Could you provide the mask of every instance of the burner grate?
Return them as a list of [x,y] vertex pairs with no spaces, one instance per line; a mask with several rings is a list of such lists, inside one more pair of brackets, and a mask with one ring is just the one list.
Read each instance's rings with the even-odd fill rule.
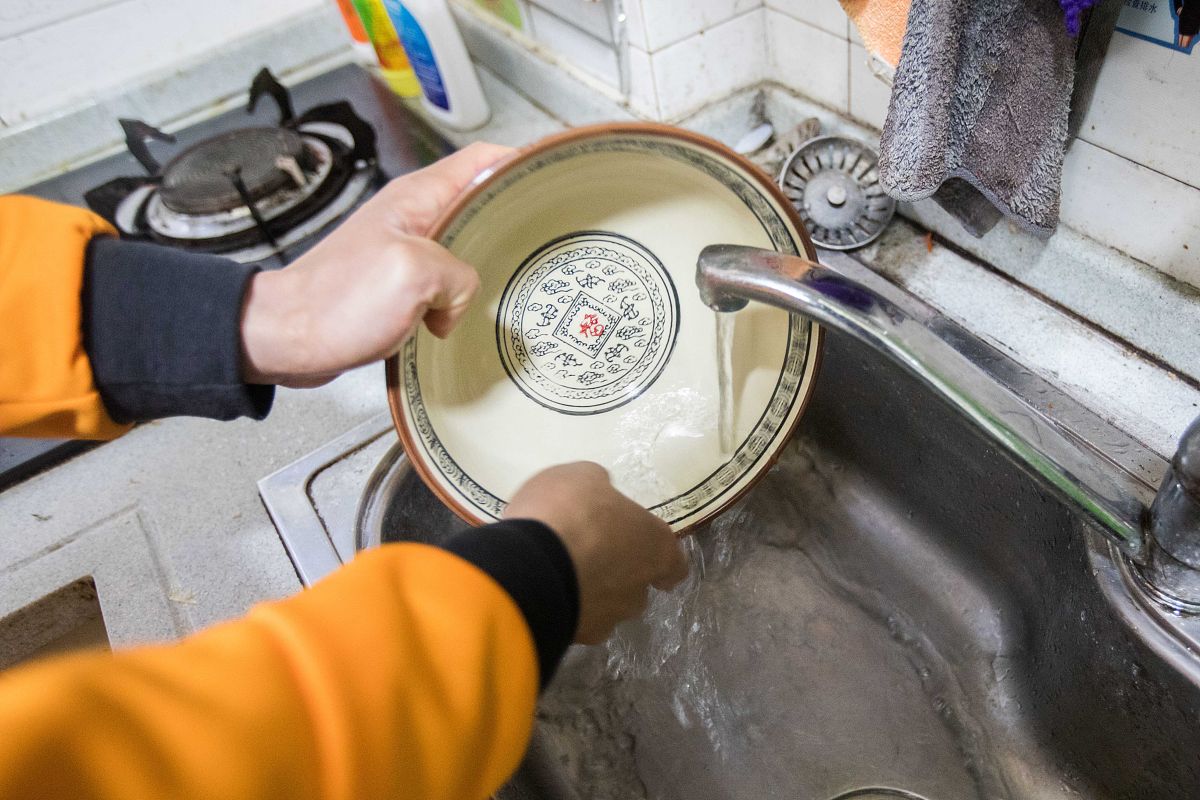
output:
[[199,143],[181,153],[164,167],[160,194],[163,204],[172,211],[187,214],[216,214],[244,206],[246,201],[239,192],[234,177],[239,175],[251,200],[256,201],[293,184],[305,157],[304,144],[300,134],[290,129],[265,127],[235,130]]

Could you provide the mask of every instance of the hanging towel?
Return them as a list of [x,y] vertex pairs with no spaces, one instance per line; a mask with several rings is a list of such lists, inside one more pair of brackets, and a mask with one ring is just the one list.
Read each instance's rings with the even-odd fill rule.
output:
[[[946,180],[959,177],[1022,227],[1041,236],[1049,236],[1057,226],[1063,160],[1074,71],[1075,42],[1068,34],[1058,0],[912,0],[888,114],[881,141],[879,171],[881,183],[887,193],[900,200],[915,201],[932,196]],[[959,204],[964,187],[958,186]]]
[[867,50],[880,58],[894,69],[900,58],[902,43],[911,0],[840,0],[842,7],[854,23]]

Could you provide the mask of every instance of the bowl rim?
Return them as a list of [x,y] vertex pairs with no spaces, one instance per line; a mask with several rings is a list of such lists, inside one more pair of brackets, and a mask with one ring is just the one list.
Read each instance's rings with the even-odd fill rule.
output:
[[[432,224],[425,236],[438,242],[463,210],[496,181],[531,158],[545,152],[576,141],[625,135],[658,137],[679,140],[728,160],[741,169],[781,208],[800,238],[805,257],[815,262],[817,255],[809,233],[791,202],[777,185],[760,167],[713,138],[688,130],[657,122],[609,122],[580,126],[547,136],[516,150],[480,173],[451,202]],[[386,391],[393,424],[410,464],[426,486],[437,498],[466,523],[476,527],[490,523],[445,491],[422,458],[412,456],[420,451],[412,435],[410,422],[404,412],[401,397],[401,350],[388,357],[385,364]],[[735,504],[753,488],[777,462],[794,433],[810,402],[822,362],[824,329],[810,320],[810,335],[816,340],[808,348],[814,354],[807,389],[799,401],[799,408],[791,423],[780,438],[781,445],[767,457],[756,474],[724,502],[674,533],[679,537],[689,535]]]

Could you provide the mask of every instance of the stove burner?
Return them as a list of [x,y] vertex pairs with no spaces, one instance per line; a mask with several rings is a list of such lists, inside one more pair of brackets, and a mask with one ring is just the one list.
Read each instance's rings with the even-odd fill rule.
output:
[[[343,187],[352,170],[345,162],[345,142],[318,136],[302,128],[300,160],[284,155],[286,167],[278,170],[285,178],[277,187],[262,180],[268,170],[257,168],[252,172],[240,171],[235,167],[215,180],[199,179],[193,185],[219,189],[221,198],[229,200],[227,208],[211,213],[180,212],[171,206],[163,190],[150,193],[138,207],[140,214],[135,223],[147,229],[151,236],[158,241],[188,246],[199,243],[215,251],[254,244],[262,236],[271,241],[276,231],[282,233],[292,224],[318,208]],[[230,137],[226,135],[200,143],[199,147]],[[278,129],[283,133],[294,134],[291,130]],[[266,191],[256,195],[265,186]]]
[[279,108],[279,127],[258,126],[231,130],[189,146],[161,167],[149,147],[151,142],[175,143],[175,138],[137,120],[120,120],[130,151],[148,173],[148,178],[118,178],[84,193],[89,206],[115,225],[123,237],[149,240],[202,252],[220,254],[247,264],[274,257],[285,264],[300,246],[355,207],[383,181],[377,166],[374,130],[344,101],[317,106],[296,118],[286,89],[264,68],[251,85],[249,112],[261,97],[270,96]]
[[228,211],[246,205],[232,178],[239,174],[252,201],[258,201],[277,191],[296,185],[296,179],[306,157],[303,140],[297,132],[288,129],[263,127],[231,131],[201,142],[182,152],[165,166],[159,192],[164,206],[173,211],[185,214],[213,214]]

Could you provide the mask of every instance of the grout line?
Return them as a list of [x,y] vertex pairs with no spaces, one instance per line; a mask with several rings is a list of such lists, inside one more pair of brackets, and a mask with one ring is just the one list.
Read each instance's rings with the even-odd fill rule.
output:
[[[606,40],[597,36],[589,30],[579,25],[572,21],[561,16],[550,9],[540,5],[534,4],[539,11],[555,19],[588,37],[597,43],[610,49],[616,52],[617,47],[615,42]],[[531,28],[535,25],[531,12],[530,17]],[[533,38],[537,38],[535,33]]]
[[53,14],[48,18],[32,25],[27,23],[23,26],[19,26],[12,30],[5,32],[2,38],[6,39],[19,37],[30,33],[47,29],[101,12],[109,8],[125,3],[132,3],[136,0],[93,0],[93,5],[73,14],[59,15]]
[[768,5],[763,5],[764,10],[771,11],[784,15],[790,19],[804,24],[826,34],[852,43],[849,33],[850,16],[846,15],[847,27],[845,33],[839,34],[817,24],[808,19],[796,15],[787,10]]
[[[1082,136],[1076,136],[1075,138],[1083,143],[1107,153],[1144,169],[1159,176],[1166,178],[1187,188],[1194,190],[1200,191],[1200,187],[1161,171],[1155,168],[1130,158],[1109,148],[1094,142]],[[1070,146],[1068,142],[1068,151]]]
[[846,77],[847,81],[846,86],[846,105],[845,112],[847,116],[854,117],[851,112],[853,97],[853,67],[854,49],[853,45],[847,37],[846,60]]
[[[616,80],[619,92],[620,76],[620,52],[615,42],[603,40],[587,30],[541,6],[536,6],[539,11],[565,25],[606,50],[614,59],[613,65],[616,70]],[[571,57],[569,51],[561,49],[547,39],[534,36],[535,40],[548,49],[559,54],[579,69],[590,73],[600,80],[607,82],[608,76],[594,72],[580,61]],[[533,19],[531,14],[531,24]]]
[[657,76],[654,55],[647,52],[647,57],[650,67],[650,78],[653,95],[654,116],[658,120],[662,120],[664,117],[660,95],[657,85]]
[[[768,9],[763,6],[754,6],[725,19],[705,26],[700,29],[659,47],[653,50],[649,49],[648,40],[646,52],[651,56],[684,43],[693,38],[704,35],[708,32],[758,12],[764,12]],[[642,25],[646,28],[644,20]]]
[[527,25],[527,29],[520,32],[525,34],[531,38],[537,39],[536,24],[532,9],[533,4],[527,0],[523,0],[522,5],[524,12],[523,18]]

